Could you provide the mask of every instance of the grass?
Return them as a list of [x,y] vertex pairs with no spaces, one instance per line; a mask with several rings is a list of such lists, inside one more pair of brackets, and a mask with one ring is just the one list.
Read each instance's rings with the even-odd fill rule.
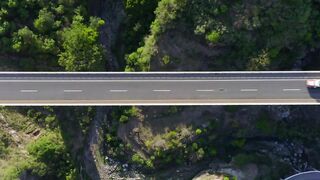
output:
[[32,124],[32,121],[28,118],[19,113],[14,110],[10,110],[3,108],[0,109],[0,114],[5,118],[0,118],[0,123],[4,123],[8,125],[10,127],[18,131],[22,131],[26,133],[29,133],[35,130],[36,129],[36,125]]

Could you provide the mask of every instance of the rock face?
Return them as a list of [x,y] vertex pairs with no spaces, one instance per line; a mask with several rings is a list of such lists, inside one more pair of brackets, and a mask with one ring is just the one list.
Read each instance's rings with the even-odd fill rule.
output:
[[114,45],[119,31],[120,25],[122,22],[125,16],[124,6],[123,1],[115,0],[93,0],[93,1],[90,5],[90,13],[95,16],[102,18],[105,22],[105,24],[101,27],[100,32],[100,41],[106,51],[106,58],[108,63],[106,69],[113,71],[117,70],[119,67],[118,63],[115,56],[112,52],[112,48]]

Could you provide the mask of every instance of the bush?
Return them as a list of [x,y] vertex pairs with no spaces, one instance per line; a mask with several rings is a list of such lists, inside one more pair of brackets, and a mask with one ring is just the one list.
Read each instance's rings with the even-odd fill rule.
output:
[[132,162],[140,165],[144,165],[145,163],[145,159],[144,161],[143,157],[141,157],[138,153],[134,153],[136,154],[133,154],[131,160]]
[[46,8],[39,10],[39,15],[37,19],[34,21],[34,25],[36,29],[42,33],[48,32],[49,31],[53,28],[54,22],[54,17],[53,13],[49,12]]
[[198,135],[202,134],[202,130],[200,129],[196,129],[196,135]]
[[46,175],[59,178],[64,178],[68,172],[72,169],[72,164],[71,164],[69,155],[64,144],[61,136],[56,133],[49,133],[42,136],[38,139],[29,144],[27,147],[29,154],[33,156],[38,164],[32,171],[37,174],[41,176],[45,176]]
[[219,41],[220,37],[220,33],[216,31],[214,31],[210,32],[210,33],[206,35],[206,39],[210,42],[213,43],[217,43]]
[[119,120],[120,123],[127,123],[129,119],[127,116],[123,115],[122,114]]

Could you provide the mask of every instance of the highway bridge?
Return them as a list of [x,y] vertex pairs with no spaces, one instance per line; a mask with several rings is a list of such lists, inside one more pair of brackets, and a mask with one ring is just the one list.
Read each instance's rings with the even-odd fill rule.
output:
[[306,80],[311,79],[320,79],[320,71],[274,71],[250,72],[237,71],[235,72],[132,72],[128,73],[124,72],[76,72],[72,73],[62,72],[0,72],[0,105],[13,106],[36,105],[148,105],[304,105],[319,104],[320,96],[320,89],[311,89],[306,87]]

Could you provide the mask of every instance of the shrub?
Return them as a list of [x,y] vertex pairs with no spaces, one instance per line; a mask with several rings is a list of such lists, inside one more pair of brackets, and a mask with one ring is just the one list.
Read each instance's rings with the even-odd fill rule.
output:
[[63,178],[70,171],[72,164],[71,164],[69,155],[64,144],[61,136],[56,133],[49,133],[44,135],[38,139],[29,144],[27,147],[29,154],[33,156],[38,165],[33,169],[33,173],[35,173],[41,176],[47,175],[59,178]]
[[129,119],[127,116],[123,115],[122,114],[119,120],[120,123],[127,123]]
[[198,135],[202,134],[202,130],[198,128],[197,130],[196,128],[196,135]]
[[206,39],[210,42],[213,43],[217,43],[219,41],[220,37],[220,33],[216,31],[214,31],[210,32],[210,33],[206,35]]
[[144,161],[143,157],[141,157],[138,153],[134,153],[136,154],[133,154],[131,160],[132,162],[140,165],[144,165],[145,163],[145,159]]

